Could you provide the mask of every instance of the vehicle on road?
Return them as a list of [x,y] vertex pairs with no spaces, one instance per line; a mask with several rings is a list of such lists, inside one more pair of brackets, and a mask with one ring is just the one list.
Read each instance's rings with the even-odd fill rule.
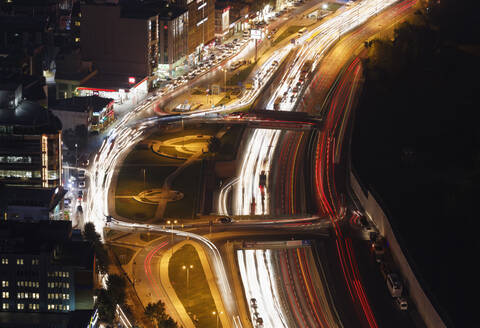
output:
[[83,213],[83,209],[81,205],[78,205],[77,207],[77,211],[81,213]]
[[233,222],[232,218],[228,217],[222,217],[218,219],[218,223],[219,222],[224,224],[231,223]]
[[79,181],[78,186],[80,189],[84,189],[86,185],[85,181]]
[[407,300],[403,297],[396,297],[395,299],[395,303],[398,308],[403,311],[406,311],[408,308],[408,304]]
[[83,180],[85,179],[85,171],[83,170],[79,170],[78,175],[78,179]]
[[387,275],[387,279],[386,281],[388,289],[392,297],[399,297],[402,295],[403,289],[403,285],[399,277],[396,273],[391,273]]

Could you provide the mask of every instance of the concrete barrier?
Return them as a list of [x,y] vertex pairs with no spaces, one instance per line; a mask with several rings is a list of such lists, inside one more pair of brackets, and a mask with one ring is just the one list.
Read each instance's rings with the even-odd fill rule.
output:
[[370,191],[363,188],[353,172],[354,171],[350,171],[350,186],[360,205],[362,206],[365,213],[375,224],[379,231],[387,241],[394,261],[399,270],[409,294],[426,326],[430,328],[442,328],[447,327],[421,286],[400,246],[387,216],[382,208]]

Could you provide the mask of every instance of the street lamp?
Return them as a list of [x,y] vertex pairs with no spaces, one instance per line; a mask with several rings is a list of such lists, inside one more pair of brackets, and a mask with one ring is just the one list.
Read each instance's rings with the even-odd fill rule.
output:
[[219,315],[224,313],[222,311],[218,313],[216,311],[212,311],[212,315],[216,316],[216,328],[220,327],[219,326]]
[[184,270],[186,270],[186,276],[187,286],[186,290],[187,294],[187,301],[189,304],[189,271],[195,267],[191,264],[189,265],[183,265],[182,268]]
[[176,220],[171,221],[169,219],[166,223],[171,226],[171,236],[172,252],[172,258],[173,256],[173,244],[174,238],[173,229],[173,225],[178,223],[179,222]]
[[225,66],[222,70],[223,70],[224,74],[224,89],[225,93],[227,92],[226,85],[226,76],[227,70]]
[[77,174],[78,172],[78,145],[79,144],[75,143],[75,157],[76,163],[75,161],[75,166],[77,170]]

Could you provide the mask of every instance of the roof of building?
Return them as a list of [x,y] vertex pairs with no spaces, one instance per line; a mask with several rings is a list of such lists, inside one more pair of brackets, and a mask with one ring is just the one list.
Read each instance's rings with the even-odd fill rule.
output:
[[5,16],[0,16],[0,30],[7,32],[23,32],[44,31],[46,27],[46,22],[44,17],[19,16],[19,15],[12,16],[8,16],[4,15]]
[[0,186],[0,197],[6,204],[3,206],[25,206],[44,207],[52,210],[65,195],[67,191],[61,187],[55,188],[43,188],[12,186]]
[[[140,82],[142,81],[147,77],[143,76],[129,76],[122,74],[117,74],[99,73],[81,85],[80,88],[98,89],[98,91],[109,91],[116,92],[120,89],[127,91],[136,86]],[[132,77],[135,79],[135,84],[129,83],[129,78]]]
[[8,109],[0,108],[0,125],[5,125],[17,127],[28,127],[35,128],[30,133],[26,131],[21,132],[27,134],[50,133],[54,133],[59,131],[63,128],[61,122],[51,111],[44,108],[36,103],[30,101],[24,100],[14,109]]
[[56,104],[51,107],[52,110],[68,111],[75,112],[86,112],[90,110],[90,109],[94,112],[99,112],[103,110],[108,105],[113,102],[113,99],[100,97],[96,95],[92,95],[94,96],[75,97],[58,100]]
[[171,4],[165,1],[151,0],[144,0],[140,1],[136,0],[131,0],[129,1],[125,1],[123,2],[121,14],[123,18],[146,19],[150,18],[158,15],[161,19],[166,20],[173,19],[179,16],[187,11],[187,8],[182,8]]
[[70,238],[72,229],[71,221],[57,221],[47,220],[37,221],[15,220],[10,220],[6,221],[0,221],[0,253],[23,253],[38,254],[44,251],[50,250],[55,244],[68,242]]

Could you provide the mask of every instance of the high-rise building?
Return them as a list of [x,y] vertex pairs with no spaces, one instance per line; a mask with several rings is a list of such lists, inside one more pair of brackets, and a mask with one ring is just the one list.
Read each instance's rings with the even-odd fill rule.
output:
[[215,40],[215,0],[181,0],[176,2],[180,7],[188,9],[188,59],[190,63],[195,63],[202,59],[202,48]]
[[0,221],[0,312],[43,313],[66,313],[77,310],[93,310],[93,285],[94,281],[93,264],[93,248],[88,242],[81,240],[72,240],[72,229],[70,221],[41,221],[33,222],[11,221]]
[[107,73],[123,74],[127,77],[131,76],[140,78],[151,77],[158,71],[169,72],[177,66],[182,65],[187,54],[187,27],[188,15],[186,10],[165,2],[154,1],[134,2],[126,1],[120,4],[104,3],[84,4],[81,8],[81,49],[83,58],[92,61],[98,68],[100,74]]

